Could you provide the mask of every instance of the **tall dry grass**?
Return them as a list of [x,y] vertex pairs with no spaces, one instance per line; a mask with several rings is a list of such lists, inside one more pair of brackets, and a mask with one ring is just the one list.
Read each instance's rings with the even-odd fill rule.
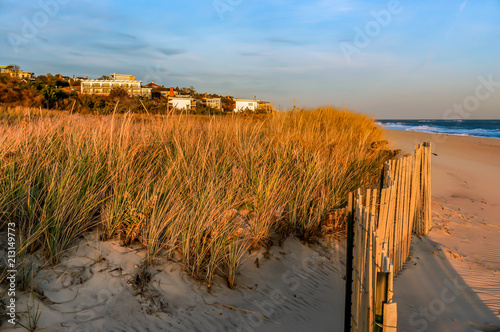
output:
[[101,226],[106,238],[119,237],[124,245],[139,241],[147,251],[147,263],[152,264],[160,254],[181,262],[189,274],[210,285],[216,274],[225,276],[232,288],[243,255],[247,250],[268,244],[270,240],[292,234],[307,240],[315,237],[324,221],[336,210],[345,205],[348,191],[372,185],[377,182],[380,166],[391,154],[381,145],[382,131],[366,116],[327,107],[303,112],[275,113],[259,118],[232,116],[213,117],[169,116],[142,118],[130,115],[98,117],[67,115],[56,117],[36,117],[23,115],[16,121],[0,122],[0,221],[17,222],[19,235],[19,257],[40,250],[52,264],[57,264],[74,241],[92,227]]

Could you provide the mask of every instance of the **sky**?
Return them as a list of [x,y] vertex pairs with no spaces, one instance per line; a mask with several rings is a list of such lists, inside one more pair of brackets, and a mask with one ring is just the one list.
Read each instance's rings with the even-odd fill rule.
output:
[[439,119],[500,119],[500,0],[401,0],[375,1],[313,0],[305,1],[265,0],[205,0],[201,1],[113,0],[90,1],[48,0],[31,1],[0,0],[0,65],[17,64],[23,69],[39,75],[49,73],[97,78],[112,73],[130,74],[147,84],[152,81],[167,86],[194,86],[197,91],[270,101],[283,109],[290,109],[294,104],[299,107],[317,107],[327,105],[350,108],[380,119],[434,118]]

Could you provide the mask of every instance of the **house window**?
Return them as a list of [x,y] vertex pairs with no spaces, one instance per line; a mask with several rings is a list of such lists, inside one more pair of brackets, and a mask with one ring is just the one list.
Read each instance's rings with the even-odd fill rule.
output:
[[248,106],[253,106],[253,103],[248,103]]

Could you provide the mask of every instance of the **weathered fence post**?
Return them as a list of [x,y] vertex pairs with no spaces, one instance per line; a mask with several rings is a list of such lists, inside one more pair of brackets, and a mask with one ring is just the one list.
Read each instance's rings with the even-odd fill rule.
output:
[[346,285],[345,304],[344,327],[344,332],[350,332],[351,330],[352,297],[352,290],[353,262],[353,257],[354,235],[354,215],[353,211],[354,207],[354,193],[350,192],[348,197],[347,220],[347,237],[346,260]]

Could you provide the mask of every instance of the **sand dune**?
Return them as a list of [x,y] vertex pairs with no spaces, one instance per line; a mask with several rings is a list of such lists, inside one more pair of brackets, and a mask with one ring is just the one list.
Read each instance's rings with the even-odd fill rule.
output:
[[[186,275],[179,264],[165,261],[157,266],[141,270],[141,262],[144,258],[144,250],[137,248],[123,248],[114,241],[101,242],[97,240],[98,235],[94,233],[81,241],[57,267],[45,269],[39,273],[35,282],[44,301],[39,327],[51,331],[283,331],[329,331],[342,329],[344,296],[343,264],[339,264],[345,253],[342,247],[334,243],[334,250],[318,246],[311,248],[292,238],[285,241],[283,247],[272,247],[268,253],[260,252],[248,256],[238,278],[238,287],[233,290],[229,289],[222,278],[217,280],[210,291]],[[21,296],[19,308],[34,307],[40,301]],[[137,275],[149,275],[147,284],[142,285]]]

